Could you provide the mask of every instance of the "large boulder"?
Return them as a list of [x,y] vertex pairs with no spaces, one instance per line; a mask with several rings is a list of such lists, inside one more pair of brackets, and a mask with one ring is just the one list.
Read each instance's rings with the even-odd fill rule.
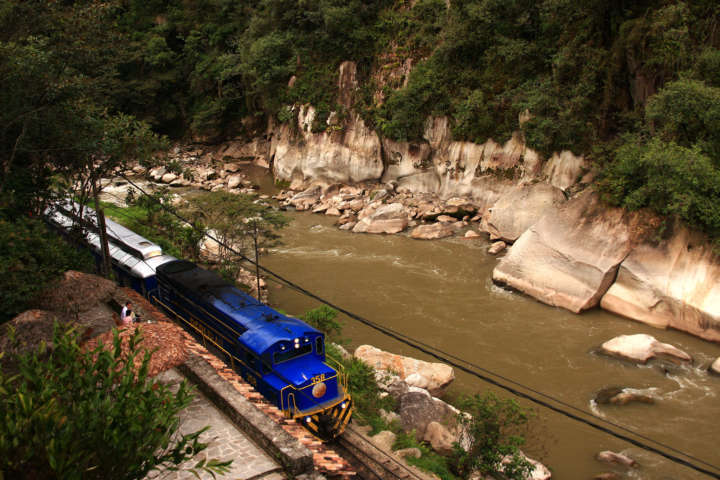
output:
[[599,391],[595,397],[595,401],[599,404],[626,405],[633,402],[652,404],[656,401],[653,396],[648,394],[648,390],[641,390],[629,388],[617,387],[608,387]]
[[633,250],[620,265],[616,281],[602,298],[601,305],[606,310],[661,328],[672,327],[711,341],[720,341],[720,261],[713,251],[713,246],[704,237],[679,226],[667,240],[658,245],[642,244]]
[[684,362],[692,362],[692,357],[685,352],[672,345],[660,342],[650,335],[644,334],[637,334],[633,335],[622,335],[614,338],[602,344],[601,350],[607,354],[643,364],[652,358],[659,357],[667,358]]
[[637,467],[637,462],[633,459],[626,455],[606,450],[607,451],[602,451],[596,454],[596,459],[601,462],[618,465],[629,468]]
[[443,455],[450,455],[453,451],[453,444],[459,439],[442,424],[436,421],[432,421],[427,426],[423,438],[424,441],[428,442],[435,451]]
[[371,214],[362,218],[351,230],[356,233],[383,233],[392,234],[401,232],[407,227],[409,220],[407,212],[403,204],[399,203],[394,203],[383,205],[378,208]]
[[543,216],[547,214],[555,215],[559,205],[565,202],[565,196],[559,188],[542,182],[518,187],[501,196],[499,200],[489,209],[489,213],[484,219],[486,230],[493,236],[505,241],[514,242],[523,233]]
[[410,386],[414,386],[428,390],[433,395],[440,395],[444,390],[454,379],[454,372],[452,367],[441,363],[433,363],[390,353],[369,345],[360,345],[354,353],[355,357],[359,358],[378,370],[382,370],[396,373]]
[[425,240],[446,238],[453,235],[455,230],[449,224],[442,222],[438,222],[433,224],[421,225],[413,229],[410,233],[410,237],[416,239],[421,239]]
[[631,230],[637,219],[618,208],[609,208],[601,204],[598,194],[588,190],[564,204],[557,213],[548,214],[523,233],[493,271],[493,282],[517,289],[547,304],[563,307],[576,313],[596,306],[613,281],[619,264],[631,250]]
[[388,452],[392,451],[392,447],[396,439],[395,433],[386,430],[378,433],[370,438],[371,442],[380,449],[384,451]]
[[402,427],[406,432],[415,431],[418,439],[421,440],[425,437],[428,426],[431,422],[436,422],[443,425],[454,425],[459,414],[458,410],[439,399],[433,397],[425,390],[414,387],[400,398],[399,405],[399,411]]

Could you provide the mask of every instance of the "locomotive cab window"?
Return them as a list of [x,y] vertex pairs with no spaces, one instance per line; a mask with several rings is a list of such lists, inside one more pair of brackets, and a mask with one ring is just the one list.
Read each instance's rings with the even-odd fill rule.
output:
[[322,337],[317,337],[316,340],[316,353],[318,354],[322,354],[323,352],[323,344]]
[[276,364],[284,362],[292,359],[306,354],[312,351],[312,344],[306,344],[298,348],[292,348],[285,351],[279,352],[274,352],[274,363]]

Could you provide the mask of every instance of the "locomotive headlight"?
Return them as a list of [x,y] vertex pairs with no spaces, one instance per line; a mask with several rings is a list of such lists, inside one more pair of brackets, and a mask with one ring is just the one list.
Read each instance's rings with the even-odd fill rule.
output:
[[307,416],[309,417],[305,417],[305,421],[306,423],[310,423],[311,419],[311,417]]
[[346,402],[342,402],[340,406],[342,408],[340,409],[345,409],[347,405],[346,406]]
[[325,395],[325,394],[327,390],[326,384],[324,382],[320,382],[315,384],[312,389],[312,395],[316,398],[320,398]]

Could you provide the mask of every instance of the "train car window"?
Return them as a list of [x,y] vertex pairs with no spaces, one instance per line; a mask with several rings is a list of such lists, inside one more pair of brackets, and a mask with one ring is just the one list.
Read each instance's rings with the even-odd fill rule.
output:
[[323,352],[323,344],[322,337],[317,337],[316,340],[316,353],[318,354],[322,354]]
[[278,352],[274,353],[274,363],[278,364],[303,355],[308,353],[312,351],[312,344],[306,344],[301,347],[296,349],[292,349],[284,352]]

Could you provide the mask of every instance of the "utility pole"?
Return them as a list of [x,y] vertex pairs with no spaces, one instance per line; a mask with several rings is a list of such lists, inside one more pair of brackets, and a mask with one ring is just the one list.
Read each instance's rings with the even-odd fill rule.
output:
[[256,218],[253,223],[254,231],[253,240],[254,238],[255,261],[256,271],[256,275],[257,297],[258,301],[262,303],[260,289],[259,259],[258,240],[258,219]]
[[102,255],[101,272],[106,278],[110,278],[111,270],[109,247],[104,214],[100,206],[99,196],[95,179],[92,180],[92,185],[97,221],[99,230]]

